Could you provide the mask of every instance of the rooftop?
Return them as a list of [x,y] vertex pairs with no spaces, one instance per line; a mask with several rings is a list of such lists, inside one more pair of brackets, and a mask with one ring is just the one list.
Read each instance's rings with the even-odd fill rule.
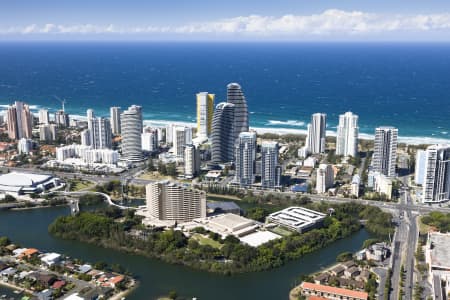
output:
[[29,186],[34,186],[41,183],[46,181],[52,178],[52,176],[51,175],[47,175],[27,173],[12,172],[2,175],[0,175],[0,185],[5,186],[12,186],[16,187]]
[[254,221],[237,215],[228,213],[229,214],[223,214],[216,217],[211,218],[209,221],[210,224],[216,225],[223,228],[228,231],[232,232],[240,229],[244,227],[250,226],[254,224]]
[[281,238],[281,236],[276,234],[269,231],[259,231],[252,233],[240,238],[240,241],[253,247],[257,247],[272,240],[276,239]]
[[301,285],[302,289],[307,289],[316,291],[320,291],[326,293],[358,299],[367,299],[369,295],[365,292],[363,292],[351,290],[340,288],[322,285],[307,282],[303,282]]
[[273,222],[283,225],[296,230],[301,231],[313,225],[318,222],[322,221],[326,215],[322,213],[308,209],[300,207],[290,207],[274,213],[273,213],[268,216],[268,219]]
[[435,232],[436,233],[430,233],[429,237],[431,244],[431,268],[441,268],[450,269],[450,234],[447,234]]

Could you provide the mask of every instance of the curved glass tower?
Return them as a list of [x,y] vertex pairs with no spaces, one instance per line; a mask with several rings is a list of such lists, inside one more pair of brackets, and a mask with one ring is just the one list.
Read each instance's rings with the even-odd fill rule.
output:
[[222,102],[217,105],[213,115],[212,128],[211,140],[212,156],[212,161],[215,163],[224,163],[233,161],[234,153],[234,145],[235,141],[234,136],[234,129],[235,105],[230,103]]
[[235,105],[234,118],[234,141],[237,141],[241,132],[249,132],[249,124],[248,109],[244,94],[243,93],[241,87],[238,83],[231,83],[227,85],[227,102]]

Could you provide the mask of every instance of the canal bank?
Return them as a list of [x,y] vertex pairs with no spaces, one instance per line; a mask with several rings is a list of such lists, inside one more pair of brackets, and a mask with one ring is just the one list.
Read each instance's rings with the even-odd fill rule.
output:
[[48,225],[59,215],[66,215],[70,213],[68,207],[55,207],[38,210],[14,211],[0,211],[0,235],[6,235],[16,243],[31,245],[43,250],[59,252],[91,262],[104,261],[110,264],[120,264],[133,274],[140,282],[139,287],[126,299],[154,299],[165,294],[174,289],[180,296],[195,297],[202,299],[287,299],[289,290],[298,283],[297,279],[300,275],[315,272],[334,262],[337,254],[346,251],[354,252],[360,248],[364,240],[370,237],[366,231],[362,230],[348,238],[336,242],[329,246],[314,253],[307,255],[280,268],[265,272],[242,274],[234,276],[225,276],[192,270],[188,268],[169,264],[139,256],[102,248],[80,242],[57,239],[48,234],[47,229]]

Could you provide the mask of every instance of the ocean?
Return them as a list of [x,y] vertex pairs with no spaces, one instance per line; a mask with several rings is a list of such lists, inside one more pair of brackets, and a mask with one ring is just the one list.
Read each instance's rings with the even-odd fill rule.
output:
[[251,126],[261,131],[304,133],[311,114],[318,112],[326,112],[329,134],[336,130],[339,114],[350,111],[359,115],[361,137],[372,137],[375,127],[385,125],[398,126],[401,140],[415,143],[450,142],[450,44],[378,43],[262,43],[152,42],[0,42],[0,109],[17,99],[30,104],[35,112],[40,108],[49,108],[52,112],[61,107],[58,99],[66,99],[66,111],[75,116],[85,116],[86,109],[94,108],[96,115],[109,116],[109,106],[127,107],[132,104],[142,105],[146,124],[163,125],[172,122],[194,124],[196,117],[195,93],[205,91],[216,94],[216,103],[226,100],[226,84],[237,81],[242,87],[248,103]]

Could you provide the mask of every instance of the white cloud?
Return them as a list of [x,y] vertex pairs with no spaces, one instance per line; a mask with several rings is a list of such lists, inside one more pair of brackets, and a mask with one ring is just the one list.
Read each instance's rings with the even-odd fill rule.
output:
[[184,35],[193,36],[211,34],[219,36],[223,35],[279,37],[291,37],[295,38],[325,36],[335,35],[342,36],[368,36],[387,33],[404,32],[410,33],[423,32],[450,32],[450,13],[409,15],[393,15],[369,13],[358,11],[349,11],[330,9],[319,14],[305,15],[285,15],[280,17],[253,15],[236,17],[214,21],[191,23],[179,26],[152,26],[130,27],[119,27],[112,24],[107,25],[81,24],[70,25],[52,24],[39,25],[35,24],[19,27],[0,28],[0,34],[5,35],[15,34],[28,35],[33,35],[53,34],[57,35],[68,34],[98,34],[147,35],[169,33],[177,35]]

